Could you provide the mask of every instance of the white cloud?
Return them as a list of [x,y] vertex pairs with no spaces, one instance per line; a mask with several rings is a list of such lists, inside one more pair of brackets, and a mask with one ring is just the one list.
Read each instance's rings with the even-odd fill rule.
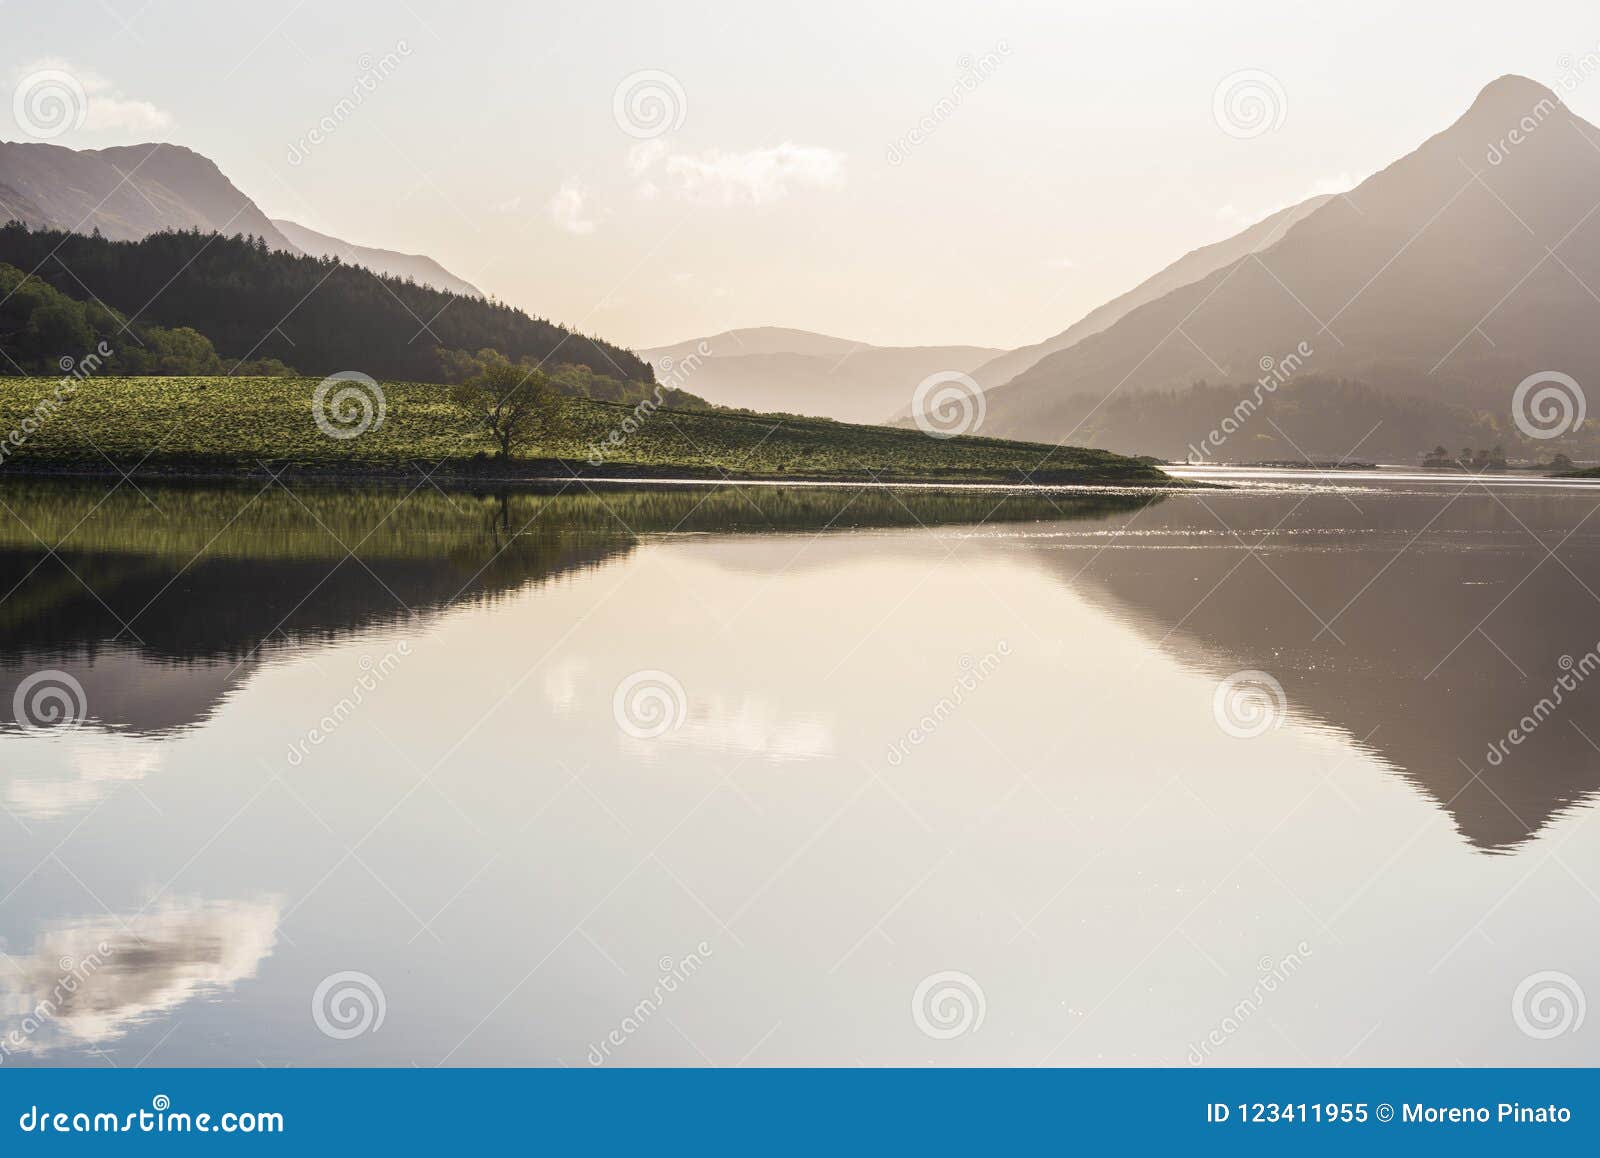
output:
[[694,710],[680,727],[655,741],[620,737],[620,742],[639,755],[653,759],[659,750],[652,745],[680,745],[750,757],[759,756],[776,763],[828,758],[836,749],[832,718],[816,713],[786,713],[765,697],[745,693],[736,695],[709,692],[699,696]]
[[[694,203],[721,206],[771,204],[798,189],[836,187],[844,183],[846,154],[825,147],[797,145],[791,142],[740,152],[712,150],[697,155],[671,152],[665,141],[657,140],[637,144],[628,155],[628,169],[637,178],[660,169],[675,195]],[[658,196],[661,189],[654,179],[643,179],[637,187],[637,195],[648,200]]]
[[51,922],[36,936],[30,952],[12,952],[10,972],[0,978],[0,1022],[9,1050],[45,1053],[58,1048],[106,1044],[190,1002],[212,998],[255,976],[262,961],[274,950],[282,905],[277,899],[204,901],[168,899],[133,912]]
[[[83,103],[81,109],[63,109],[58,103],[53,113],[47,103],[42,113],[44,117],[67,115],[74,118],[75,127],[97,132],[125,131],[142,133],[168,128],[172,123],[172,116],[149,101],[130,99],[110,80],[90,70],[76,67],[64,59],[51,57],[38,59],[16,71],[18,95],[38,78],[43,77],[41,98],[50,101],[76,103],[80,98],[70,84],[63,85],[53,74],[64,74],[75,82]],[[75,121],[80,112],[82,121]]]
[[587,204],[587,191],[575,180],[567,180],[551,198],[548,204],[549,217],[554,224],[572,234],[581,235],[594,233],[597,223],[590,214]]
[[127,100],[120,97],[102,97],[91,93],[84,127],[90,130],[110,130],[151,131],[165,128],[171,124],[171,116],[148,101]]
[[547,667],[544,678],[544,690],[546,698],[552,710],[560,714],[570,714],[578,699],[579,682],[584,674],[584,664],[568,659]]
[[644,173],[669,152],[668,142],[660,137],[639,142],[630,148],[627,159],[627,166],[631,175],[638,176]]
[[1342,172],[1334,176],[1320,179],[1314,183],[1308,195],[1337,194],[1347,192],[1354,188],[1358,182],[1347,172]]
[[70,777],[17,775],[5,786],[4,803],[9,810],[31,819],[50,820],[98,803],[123,783],[140,781],[161,769],[167,748],[158,742],[132,737],[118,737],[114,746],[84,732],[65,738],[67,757],[72,771]]
[[843,184],[845,155],[823,147],[801,146],[786,142],[774,147],[737,153],[724,153],[714,150],[699,156],[675,155],[667,157],[664,168],[680,193],[693,202],[726,206],[767,204],[786,197],[793,187],[823,187]]

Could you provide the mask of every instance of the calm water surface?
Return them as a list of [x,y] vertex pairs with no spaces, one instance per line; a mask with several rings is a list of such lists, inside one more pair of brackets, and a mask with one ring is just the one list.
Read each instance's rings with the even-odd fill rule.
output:
[[[1600,489],[1386,474],[1328,478],[1255,471],[1231,490],[1141,496],[684,488],[501,498],[433,492],[145,488],[7,482],[0,495],[0,1031],[4,1065],[555,1064],[1547,1064],[1600,1062],[1593,1025],[1545,1036],[1573,982],[1600,998],[1599,679],[1586,683],[1600,635]],[[78,726],[41,722],[52,701]]]

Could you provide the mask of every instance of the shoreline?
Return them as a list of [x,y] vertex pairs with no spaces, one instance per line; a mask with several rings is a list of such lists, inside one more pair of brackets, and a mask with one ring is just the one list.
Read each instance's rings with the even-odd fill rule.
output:
[[253,460],[146,459],[139,461],[33,460],[17,458],[0,465],[0,486],[6,476],[40,479],[210,483],[289,478],[304,482],[399,483],[421,479],[462,490],[508,489],[546,489],[575,482],[613,487],[649,485],[714,486],[733,484],[769,486],[847,487],[868,485],[888,488],[1021,490],[1110,489],[1144,492],[1164,490],[1217,489],[1217,485],[1177,478],[1153,468],[1159,477],[1106,475],[1074,470],[1044,471],[1037,474],[987,475],[977,472],[949,477],[898,473],[866,473],[778,475],[725,470],[719,477],[708,476],[704,468],[661,464],[606,464],[597,468],[582,460],[528,459],[512,472],[467,460],[439,463],[410,460],[385,463],[313,462],[259,459]]

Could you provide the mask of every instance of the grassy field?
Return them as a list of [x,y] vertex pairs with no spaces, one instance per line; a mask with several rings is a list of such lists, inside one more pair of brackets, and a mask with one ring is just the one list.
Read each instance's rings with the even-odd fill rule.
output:
[[815,418],[664,409],[640,416],[629,406],[576,398],[564,399],[565,434],[536,449],[536,456],[505,463],[491,457],[491,441],[453,405],[448,387],[413,383],[382,383],[383,419],[355,437],[335,438],[318,426],[313,400],[320,380],[297,378],[93,378],[62,394],[58,378],[0,378],[0,470],[108,471],[142,462],[144,471],[197,472],[255,469],[262,462],[314,471],[374,474],[445,462],[440,477],[525,478],[576,473],[600,477],[637,475],[790,479],[878,479],[886,481],[1162,484],[1164,473],[1137,460],[1101,451],[972,437],[934,439],[919,431],[844,424]]

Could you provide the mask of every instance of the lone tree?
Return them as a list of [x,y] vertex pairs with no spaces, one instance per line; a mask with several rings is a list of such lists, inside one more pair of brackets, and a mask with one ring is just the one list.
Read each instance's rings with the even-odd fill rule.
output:
[[498,446],[502,458],[509,458],[513,451],[559,434],[565,428],[562,400],[547,376],[535,369],[501,360],[487,364],[481,372],[457,386],[454,392],[455,401],[490,433]]

